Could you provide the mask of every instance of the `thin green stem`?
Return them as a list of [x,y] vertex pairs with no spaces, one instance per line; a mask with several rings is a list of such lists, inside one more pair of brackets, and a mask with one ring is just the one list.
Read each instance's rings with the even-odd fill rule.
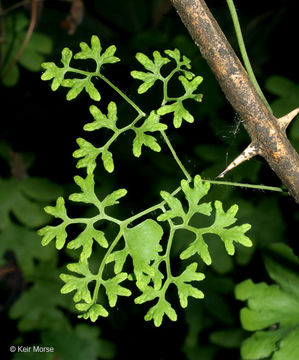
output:
[[169,237],[165,254],[165,260],[166,266],[167,278],[170,279],[172,278],[171,268],[170,261],[170,254],[171,248],[173,241],[175,230],[173,226],[172,225],[171,221],[169,221],[170,231]]
[[[166,201],[164,200],[159,203],[148,208],[126,219],[126,220],[122,223],[126,225],[131,223],[135,220],[143,216],[155,211],[159,209],[162,210],[163,210],[164,205],[166,205]],[[181,187],[177,187],[171,194],[173,196],[174,196],[181,191]],[[188,180],[189,183],[192,180]]]
[[140,114],[128,125],[123,127],[117,130],[106,143],[105,145],[97,149],[103,149],[103,148],[108,150],[111,144],[123,133],[128,130],[132,129],[135,124],[144,116]]
[[163,138],[171,152],[175,160],[180,168],[187,179],[189,181],[191,180],[191,176],[190,175],[178,157],[172,145],[165,132],[166,131],[162,131],[164,130],[160,131],[163,137]]
[[[214,185],[221,185],[238,187],[249,188],[260,190],[269,191],[284,192],[282,188],[262,185],[258,185],[245,183],[230,182],[215,180],[203,179],[201,180],[206,181]],[[131,223],[139,218],[157,210],[163,210],[163,208],[166,204],[166,200],[165,202],[164,200],[159,203],[148,208],[147,209],[140,212],[123,221],[123,225],[127,226],[126,225]],[[182,187],[178,186],[170,195],[174,196],[180,192]],[[191,177],[187,182],[191,182]]]
[[123,235],[123,226],[120,226],[120,228],[119,232],[109,247],[101,262],[101,264],[99,268],[98,273],[96,276],[97,280],[95,288],[93,294],[93,301],[94,303],[97,301],[99,289],[101,284],[102,284],[103,279],[102,278],[103,273],[107,260],[108,257],[112,252],[115,247],[116,246]]
[[279,187],[275,187],[262,185],[257,185],[253,184],[243,183],[230,182],[214,180],[203,179],[203,181],[206,181],[216,185],[225,185],[238,187],[251,188],[261,190],[273,191],[280,192],[284,192],[284,190]]
[[137,104],[133,101],[123,92],[108,79],[103,75],[100,73],[98,73],[97,76],[109,85],[114,90],[126,101],[138,112],[138,114],[142,116],[143,117],[147,115],[139,108]]
[[[160,131],[164,140],[171,152],[175,160],[182,171],[184,175],[187,179],[188,181],[192,180],[190,175],[178,157],[170,141],[165,132],[164,130]],[[163,100],[161,104],[161,106],[165,105],[169,100],[168,95],[168,83],[172,77],[179,69],[178,65],[174,70],[172,70],[168,76],[163,80]]]
[[159,203],[148,208],[147,209],[140,212],[130,217],[123,221],[124,222],[122,223],[126,225],[131,223],[137,219],[150,213],[162,208],[166,203],[167,202],[163,201]]
[[141,117],[143,117],[147,115],[140,109],[136,103],[135,103],[122,91],[107,78],[99,72],[91,72],[69,67],[68,70],[70,72],[74,72],[82,75],[89,76],[93,76],[98,77],[109,85],[114,90],[127,102],[136,110]]
[[247,72],[253,84],[260,96],[263,100],[268,109],[272,112],[272,110],[263,93],[257,81],[250,62],[245,45],[240,25],[238,17],[235,6],[233,0],[226,0],[229,8],[230,13],[232,18],[235,31],[242,58]]
[[169,75],[161,81],[163,81],[163,100],[161,106],[165,105],[167,101],[169,101],[167,89],[168,89],[168,83],[175,73],[181,69],[179,68],[181,67],[177,66],[169,73]]

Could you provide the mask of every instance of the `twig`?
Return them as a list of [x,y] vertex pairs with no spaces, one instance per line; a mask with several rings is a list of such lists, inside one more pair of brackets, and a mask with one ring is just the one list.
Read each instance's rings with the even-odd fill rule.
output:
[[[285,132],[279,123],[280,120],[274,117],[257,92],[248,75],[207,6],[204,0],[171,0],[171,1],[191,35],[195,43],[199,48],[203,56],[207,61],[209,65],[227,98],[241,118],[243,124],[251,138],[251,143],[259,148],[259,154],[263,156],[273,170],[284,184],[297,203],[299,203],[299,156],[288,140]],[[288,122],[283,116],[283,122]]]

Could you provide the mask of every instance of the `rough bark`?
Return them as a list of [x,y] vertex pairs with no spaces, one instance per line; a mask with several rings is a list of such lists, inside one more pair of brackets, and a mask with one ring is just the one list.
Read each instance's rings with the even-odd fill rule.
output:
[[171,0],[185,26],[215,75],[226,97],[241,118],[244,126],[248,132],[251,138],[251,145],[255,150],[251,156],[259,155],[263,156],[271,167],[287,188],[289,192],[299,204],[299,157],[287,138],[285,131],[287,124],[286,117],[278,119],[270,112],[257,92],[242,65],[213,16],[209,10],[204,0]]

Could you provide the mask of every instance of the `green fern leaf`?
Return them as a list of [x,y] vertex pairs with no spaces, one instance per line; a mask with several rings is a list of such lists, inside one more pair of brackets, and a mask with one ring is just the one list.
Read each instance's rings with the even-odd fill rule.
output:
[[87,203],[93,204],[97,204],[98,203],[98,199],[96,195],[95,196],[94,187],[95,183],[94,182],[94,178],[93,174],[89,174],[84,180],[83,178],[79,176],[75,176],[74,179],[75,183],[81,188],[82,193],[75,193],[70,195],[69,198],[71,201]]
[[63,219],[64,220],[68,219],[67,212],[66,214],[65,202],[63,197],[59,197],[56,202],[56,207],[50,206],[45,207],[45,211],[49,214],[57,218]]
[[153,86],[156,80],[162,80],[163,78],[161,74],[161,67],[169,62],[170,60],[166,58],[161,56],[161,54],[157,50],[153,54],[154,62],[147,56],[145,54],[139,53],[136,54],[136,59],[144,66],[146,70],[151,72],[132,71],[131,76],[135,79],[142,80],[143,84],[139,85],[138,92],[140,95],[144,93]]
[[140,127],[134,127],[133,129],[136,135],[133,142],[133,154],[138,158],[141,154],[141,150],[143,145],[144,145],[150,148],[154,151],[159,152],[161,149],[160,145],[157,142],[156,138],[150,135],[147,135],[146,132],[162,131],[167,129],[166,125],[159,122],[160,116],[153,110]]
[[73,153],[73,157],[78,158],[82,158],[77,163],[77,168],[87,168],[87,174],[92,174],[94,170],[96,167],[96,162],[97,156],[101,153],[101,149],[95,147],[90,143],[82,138],[78,138],[77,141],[76,141],[80,148]]
[[99,316],[103,317],[107,317],[109,314],[105,308],[102,305],[98,304],[92,304],[92,305],[89,303],[85,304],[83,303],[80,303],[76,304],[76,307],[79,311],[84,312],[84,313],[78,316],[78,318],[82,318],[86,320],[89,319],[93,322],[95,322],[98,318]]
[[139,157],[141,154],[141,150],[143,145],[144,145],[152,149],[153,151],[158,152],[162,149],[161,148],[159,144],[158,144],[156,140],[153,136],[147,135],[143,132],[138,130],[136,130],[136,136],[133,142],[133,154],[137,157]]
[[87,92],[91,99],[95,100],[96,101],[100,101],[101,97],[99,92],[98,91],[95,87],[91,80],[91,75],[81,79],[64,79],[61,84],[64,87],[72,88],[67,92],[66,98],[68,100],[72,100],[76,98],[82,91],[84,88],[86,92]]
[[88,223],[86,227],[77,238],[73,240],[68,243],[67,248],[72,249],[77,249],[81,247],[82,245],[82,251],[80,257],[80,262],[83,262],[89,258],[92,252],[92,247],[94,239],[100,246],[106,248],[108,247],[108,243],[105,237],[105,236],[104,232],[94,229],[93,225],[89,224]]
[[106,262],[107,264],[113,262],[114,262],[114,270],[115,274],[119,274],[122,270],[128,255],[129,255],[129,253],[127,247],[125,247],[125,248],[121,250],[115,251],[108,256]]
[[65,202],[63,198],[59,197],[56,202],[56,207],[49,206],[45,207],[45,211],[49,214],[53,215],[54,217],[62,219],[64,221],[60,225],[54,226],[46,226],[39,230],[38,234],[42,236],[42,245],[45,246],[49,244],[52,240],[56,238],[56,248],[60,250],[64,246],[67,236],[66,228],[69,223],[69,218],[66,213]]
[[196,175],[194,179],[194,188],[191,188],[189,184],[186,180],[182,180],[181,183],[181,187],[187,201],[188,201],[189,209],[191,209],[195,212],[198,212],[205,215],[210,215],[212,210],[211,204],[209,203],[202,204],[198,205],[199,201],[209,192],[210,188],[210,183],[208,182],[203,182],[200,177],[201,176]]
[[75,55],[76,59],[96,59],[100,56],[102,49],[102,47],[99,39],[97,36],[93,35],[91,39],[91,47],[86,43],[85,42],[81,42],[80,44],[81,52],[79,52]]
[[42,245],[45,246],[49,244],[52,240],[56,238],[56,242],[55,247],[59,250],[63,248],[65,244],[67,236],[66,228],[67,224],[63,223],[57,226],[46,226],[39,230],[38,234],[42,236]]
[[[111,152],[105,146],[100,148],[95,148],[92,144],[81,138],[76,140],[81,149],[76,150],[72,155],[77,158],[83,157],[77,162],[77,168],[86,167],[88,174],[92,174],[96,166],[96,160],[99,154],[101,154],[102,161],[105,169],[110,173],[114,171],[114,167],[113,156]],[[117,108],[115,102],[110,102],[108,106],[108,112],[107,116],[102,113],[96,106],[92,105],[90,108],[90,112],[94,118],[95,121],[84,126],[84,130],[89,131],[93,131],[102,128],[106,128],[110,129],[116,133],[118,130],[116,126],[117,116]]]
[[143,278],[142,273],[153,273],[153,269],[149,266],[151,261],[157,259],[159,251],[161,251],[160,241],[162,237],[163,233],[163,229],[158,223],[151,219],[148,219],[143,222],[132,228],[126,229],[124,233],[124,237],[126,242],[128,251],[133,260],[134,266],[134,272],[136,276],[138,282],[142,282]]
[[134,79],[142,80],[144,82],[138,88],[137,92],[139,93],[137,94],[142,94],[146,92],[154,85],[157,79],[157,78],[154,74],[141,72],[142,71],[133,71],[132,70],[131,75]]
[[125,189],[119,189],[106,196],[101,202],[103,207],[107,207],[115,205],[119,203],[119,201],[118,200],[125,196],[127,194],[127,190]]
[[212,261],[209,251],[208,246],[204,240],[202,235],[200,233],[196,233],[196,237],[194,241],[189,245],[187,249],[186,249],[180,254],[180,258],[183,260],[190,258],[192,256],[197,253],[201,258],[204,262],[205,264],[210,265],[211,265]]
[[97,36],[93,35],[91,39],[91,46],[84,42],[81,42],[80,45],[81,51],[75,54],[74,58],[77,59],[92,59],[96,61],[97,65],[97,71],[100,71],[100,67],[104,64],[110,63],[111,64],[120,61],[120,59],[114,56],[116,49],[117,48],[113,45],[107,48],[105,52],[101,55],[102,47],[99,39]]
[[174,284],[177,286],[180,303],[183,308],[186,308],[188,304],[188,297],[191,296],[195,298],[200,299],[204,297],[204,296],[203,292],[194,287],[190,284],[186,284],[192,281],[200,281],[204,279],[205,278],[204,274],[196,272],[197,267],[197,263],[192,263],[186,268],[182,274],[177,277],[176,276],[173,280]]
[[[101,97],[100,93],[95,87],[91,80],[98,73],[100,73],[101,66],[104,64],[118,62],[120,59],[114,56],[116,49],[115,45],[110,46],[102,55],[101,53],[102,49],[99,38],[96,36],[92,36],[91,41],[91,47],[84,42],[80,42],[81,51],[74,55],[74,59],[92,59],[96,62],[97,67],[95,72],[85,72],[69,66],[73,55],[71,50],[67,48],[63,49],[61,61],[63,65],[62,68],[57,66],[52,62],[45,62],[40,66],[46,70],[41,77],[41,79],[46,81],[52,79],[51,89],[55,91],[61,86],[70,88],[66,96],[67,100],[73,100],[85,89],[90,98],[96,101],[100,101]],[[76,73],[80,74],[81,78],[73,78],[65,79],[66,72]]]
[[190,187],[186,180],[181,181],[181,186],[188,204],[189,208],[186,213],[179,199],[164,191],[161,192],[161,196],[166,202],[170,209],[165,212],[158,217],[158,221],[163,221],[176,218],[181,218],[184,223],[179,226],[189,225],[188,230],[194,233],[196,238],[180,255],[180,259],[187,259],[197,253],[207,265],[211,265],[211,259],[208,248],[203,236],[205,234],[215,234],[219,236],[224,243],[226,250],[229,255],[233,255],[235,250],[233,242],[236,242],[248,247],[252,245],[251,240],[244,234],[252,227],[248,224],[227,228],[236,222],[235,216],[238,210],[238,206],[234,205],[226,212],[224,212],[221,202],[216,200],[215,204],[216,214],[214,224],[208,227],[202,228],[198,228],[190,226],[189,222],[194,214],[199,213],[205,215],[210,216],[212,208],[210,203],[198,204],[202,197],[206,195],[209,190],[209,184],[203,182],[198,174],[194,179],[194,189]]
[[107,150],[103,149],[101,157],[102,157],[103,165],[106,171],[110,173],[112,173],[114,171],[114,167],[113,156],[111,152]]
[[114,307],[116,304],[118,295],[119,296],[129,296],[131,295],[131,291],[119,285],[120,282],[122,282],[127,279],[128,276],[127,273],[118,273],[115,277],[105,281],[103,285],[104,285],[108,299],[110,307]]
[[234,242],[240,243],[244,246],[248,247],[252,246],[252,242],[248,237],[244,235],[252,226],[248,224],[245,224],[227,229],[227,227],[235,223],[237,219],[234,217],[238,210],[238,206],[234,205],[225,213],[223,209],[221,201],[215,201],[216,216],[214,224],[211,227],[211,232],[218,235],[221,238],[225,245],[226,250],[229,255],[234,255],[235,249],[233,243]]
[[183,65],[184,66],[188,69],[191,69],[191,60],[184,56],[181,59],[181,54],[179,50],[177,49],[173,49],[175,50],[165,50],[164,52],[170,57],[174,59],[179,67]]
[[62,69],[58,67],[52,62],[46,62],[41,64],[42,68],[46,69],[46,71],[42,74],[41,79],[45,81],[53,79],[52,81],[51,88],[54,91],[58,89],[62,83],[62,82],[67,71],[69,71],[70,67],[70,62],[72,58],[72,52],[69,48],[64,48],[62,52],[62,56],[61,61],[63,65]]
[[178,100],[177,101],[169,105],[165,105],[161,107],[157,110],[158,115],[163,115],[174,112],[173,113],[174,117],[173,118],[173,123],[175,128],[179,128],[181,125],[183,120],[187,121],[188,123],[192,123],[194,122],[194,118],[190,113],[190,112],[185,109],[183,105],[182,101]]
[[[186,308],[189,297],[203,298],[203,293],[192,283],[204,280],[204,275],[197,271],[197,263],[188,264],[177,277],[172,274],[170,256],[173,242],[176,241],[176,232],[183,229],[192,233],[194,237],[187,248],[182,250],[180,259],[187,259],[196,254],[209,266],[212,261],[208,246],[208,234],[217,235],[223,243],[228,254],[232,255],[235,251],[234,242],[251,247],[251,241],[245,234],[250,228],[249,224],[235,225],[238,208],[235,204],[228,211],[224,211],[221,202],[202,202],[202,198],[208,193],[210,186],[208,182],[203,182],[198,174],[194,179],[193,184],[186,180],[181,181],[181,187],[171,194],[165,191],[161,192],[162,202],[124,220],[120,220],[106,213],[106,208],[118,204],[120,199],[126,195],[127,190],[121,189],[112,192],[100,201],[95,193],[94,172],[98,155],[100,155],[105,169],[110,173],[114,171],[114,161],[110,147],[119,136],[130,129],[135,135],[132,146],[133,155],[140,157],[144,145],[157,153],[161,150],[155,132],[161,133],[174,156],[175,153],[164,132],[168,126],[160,122],[162,115],[173,114],[173,126],[178,129],[184,121],[192,123],[194,118],[185,107],[185,100],[202,101],[202,95],[196,92],[203,79],[190,72],[192,62],[177,49],[165,51],[166,57],[155,51],[152,59],[141,53],[136,54],[136,58],[146,71],[131,71],[132,77],[143,82],[138,89],[139,94],[146,93],[159,79],[163,84],[163,96],[161,108],[150,112],[148,116],[130,99],[101,73],[101,65],[120,61],[114,55],[116,50],[115,46],[110,46],[102,54],[102,47],[98,36],[92,36],[90,45],[84,42],[80,43],[81,51],[74,56],[75,59],[93,59],[97,64],[94,72],[79,70],[69,66],[73,54],[68,48],[62,51],[62,69],[51,63],[44,63],[43,80],[52,80],[52,88],[56,90],[61,85],[68,88],[67,100],[75,99],[84,89],[93,100],[100,100],[101,96],[91,80],[95,75],[108,84],[139,113],[132,122],[121,128],[117,127],[118,116],[116,104],[111,101],[108,105],[106,114],[93,104],[89,109],[94,120],[84,126],[84,130],[92,131],[104,128],[111,130],[113,134],[103,146],[96,147],[82,138],[76,139],[79,147],[72,155],[78,159],[77,168],[86,168],[87,174],[85,178],[77,176],[73,179],[82,191],[69,195],[70,200],[94,205],[98,211],[92,218],[68,218],[63,198],[58,198],[56,206],[46,208],[46,212],[62,220],[60,225],[43,227],[39,232],[43,237],[42,243],[46,246],[51,240],[56,239],[56,247],[61,250],[67,239],[66,226],[76,224],[82,232],[66,246],[70,249],[81,249],[79,263],[68,265],[68,269],[77,275],[60,274],[64,284],[61,293],[75,292],[74,299],[77,310],[84,312],[79,317],[94,321],[100,316],[107,316],[108,312],[98,301],[99,289],[104,288],[110,307],[115,306],[119,296],[131,296],[131,291],[120,284],[127,279],[134,280],[141,293],[134,301],[139,304],[156,299],[156,303],[150,308],[145,316],[145,321],[153,320],[156,326],[160,326],[166,314],[173,322],[178,318],[172,306],[166,299],[167,290],[172,284],[176,285],[181,306]],[[107,250],[103,256],[96,275],[90,272],[89,263],[95,242]],[[113,240],[109,244],[103,231],[96,229],[100,222],[110,223],[119,229]],[[171,98],[168,93],[168,87],[174,76],[180,81],[184,92],[182,96]],[[153,219],[147,219],[135,225],[135,221],[154,209],[162,212],[156,219],[164,222],[163,227]],[[201,226],[198,214],[208,217],[215,213],[214,222],[209,226]],[[129,254],[133,268],[129,277],[123,270]],[[162,67],[172,60],[174,67],[165,76],[161,73]],[[67,71],[77,74],[79,78],[64,79]],[[108,263],[114,263],[114,274],[105,270]],[[162,245],[162,237],[166,244],[164,249]],[[178,197],[179,192],[183,200]],[[120,241],[124,242],[121,248]]]
[[90,106],[89,110],[92,115],[94,119],[94,122],[86,124],[83,129],[87,131],[92,131],[97,130],[102,128],[106,128],[110,129],[115,132],[118,130],[116,126],[117,118],[117,107],[115,103],[114,102],[110,102],[107,107],[108,111],[108,112],[107,116],[103,114],[99,108],[94,105]]
[[156,298],[160,298],[161,294],[161,290],[154,289],[153,287],[149,286],[146,284],[140,284],[140,290],[142,290],[142,294],[136,298],[135,298],[134,302],[137,304],[142,304],[148,301],[151,301],[155,299]]
[[183,219],[184,221],[186,217],[186,216],[185,212],[181,203],[178,199],[169,193],[165,191],[161,191],[160,193],[161,197],[165,200],[170,210],[165,211],[164,213],[158,216],[157,220],[159,221],[163,221],[176,218],[178,217]]
[[145,54],[139,53],[136,54],[136,59],[144,66],[146,70],[150,71],[155,74],[160,74],[160,71],[161,67],[169,62],[169,59],[162,57],[159,51],[154,51],[153,54],[154,61],[150,60]]
[[177,315],[175,311],[172,307],[170,303],[164,298],[161,297],[157,303],[157,304],[150,308],[149,310],[145,316],[145,320],[148,321],[153,320],[155,325],[155,326],[159,327],[161,325],[164,315],[168,316],[170,320],[175,321],[177,320]]
[[[186,95],[190,98],[192,98],[194,94],[192,93],[197,90],[198,86],[202,83],[203,79],[201,76],[197,76],[193,78],[193,79],[189,81],[185,76],[179,76],[178,78],[179,80],[182,84],[185,90],[185,97]],[[202,96],[203,95],[199,94],[195,96],[198,102],[199,101],[200,101]]]
[[87,303],[91,303],[91,294],[88,288],[88,284],[96,279],[95,275],[91,274],[88,265],[87,261],[83,261],[85,262],[81,262],[67,265],[67,267],[70,271],[75,272],[85,277],[77,277],[72,275],[66,274],[61,274],[60,277],[66,284],[61,288],[61,293],[66,294],[76,290],[75,294],[73,298],[75,303],[83,300]]

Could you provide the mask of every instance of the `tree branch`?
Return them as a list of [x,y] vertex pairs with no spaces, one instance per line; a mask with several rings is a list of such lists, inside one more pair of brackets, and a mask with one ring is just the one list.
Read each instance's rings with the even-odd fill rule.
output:
[[235,110],[240,116],[245,127],[251,138],[251,142],[258,150],[258,154],[264,157],[270,166],[287,188],[289,192],[299,204],[299,156],[294,149],[288,140],[285,133],[285,128],[279,123],[279,119],[273,116],[260,97],[242,65],[213,16],[209,10],[204,0],[170,0],[178,13],[191,36],[209,65],[227,98]]

